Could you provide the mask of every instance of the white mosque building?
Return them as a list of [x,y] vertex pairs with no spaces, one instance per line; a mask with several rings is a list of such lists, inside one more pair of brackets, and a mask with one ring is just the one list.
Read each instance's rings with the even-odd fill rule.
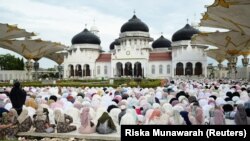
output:
[[208,47],[207,46],[190,44],[190,40],[193,35],[199,33],[199,30],[187,24],[181,29],[175,32],[172,37],[172,42],[162,36],[155,40],[151,38],[148,26],[135,15],[121,26],[119,37],[115,41],[110,44],[110,52],[102,52],[101,41],[98,35],[99,30],[95,27],[93,27],[89,30],[85,28],[84,30],[72,38],[72,45],[65,54],[64,63],[64,79],[73,78],[87,78],[96,79],[105,78],[128,77],[160,78],[195,76],[207,76],[207,56],[204,50]]

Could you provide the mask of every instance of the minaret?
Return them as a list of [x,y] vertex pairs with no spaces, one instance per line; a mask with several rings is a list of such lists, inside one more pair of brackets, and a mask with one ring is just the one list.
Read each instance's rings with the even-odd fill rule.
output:
[[90,29],[90,32],[94,34],[98,37],[100,38],[99,35],[99,31],[96,25],[95,24],[95,18],[93,21],[93,25]]

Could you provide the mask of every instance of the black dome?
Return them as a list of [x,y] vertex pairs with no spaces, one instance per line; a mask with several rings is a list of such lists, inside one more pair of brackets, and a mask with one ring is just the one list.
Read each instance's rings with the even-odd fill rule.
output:
[[120,41],[119,43],[118,39],[114,39],[116,40],[114,41],[110,44],[110,50],[113,50],[115,47],[115,45],[120,45]]
[[160,37],[152,43],[152,47],[154,48],[158,48],[171,47],[171,42],[162,35]]
[[129,21],[122,25],[120,32],[121,30],[121,32],[132,31],[140,31],[149,32],[149,30],[148,26],[134,15]]
[[194,28],[188,24],[186,24],[185,27],[184,27],[173,34],[172,39],[173,43],[175,41],[187,40],[191,40],[191,37],[195,34],[200,33],[200,31]]
[[100,41],[99,37],[98,37],[94,34],[90,32],[85,28],[84,30],[73,37],[71,41],[72,44],[96,44],[100,45],[101,41]]

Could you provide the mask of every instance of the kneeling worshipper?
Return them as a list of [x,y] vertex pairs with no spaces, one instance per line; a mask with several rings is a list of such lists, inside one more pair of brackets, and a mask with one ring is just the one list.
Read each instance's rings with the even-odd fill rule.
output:
[[32,120],[28,113],[28,109],[24,108],[18,118],[17,117],[18,123],[18,132],[26,132],[30,130],[32,126],[33,125]]
[[45,132],[50,133],[54,132],[54,128],[50,126],[50,125],[47,115],[46,117],[46,113],[43,112],[43,108],[38,108],[36,112],[36,116],[34,118],[34,122],[35,132]]
[[54,113],[56,125],[57,127],[57,133],[65,133],[69,132],[74,131],[77,129],[76,126],[72,125],[69,124],[73,123],[73,118],[70,116],[66,114],[62,113],[61,109],[55,109]]
[[79,128],[79,133],[84,134],[90,134],[95,132],[96,131],[96,127],[92,121],[91,122],[91,117],[89,111],[90,111],[89,107],[84,107],[82,110],[82,112],[80,116],[81,120],[81,126]]
[[96,131],[101,134],[107,134],[111,133],[116,132],[116,127],[112,119],[107,112],[104,112],[100,118],[98,120],[96,128]]
[[0,128],[1,134],[0,132],[1,136],[0,138],[3,139],[11,139],[15,138],[16,133],[17,135],[18,130],[17,123],[17,119],[18,115],[15,109],[11,108],[13,109],[10,109],[8,113],[6,112],[2,113],[1,124]]
[[234,118],[236,125],[248,125],[249,124],[247,120],[247,114],[243,105],[242,104],[238,104],[240,105],[237,105],[237,111],[235,115],[235,120]]

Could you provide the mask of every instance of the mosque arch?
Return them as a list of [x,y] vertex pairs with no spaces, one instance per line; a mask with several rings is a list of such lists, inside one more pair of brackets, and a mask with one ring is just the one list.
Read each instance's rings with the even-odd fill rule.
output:
[[132,76],[132,63],[130,62],[126,62],[125,65],[125,76]]
[[151,68],[151,74],[155,74],[155,65],[152,65]]
[[75,76],[83,77],[82,76],[82,67],[79,63],[78,65],[77,63],[75,71]]
[[83,67],[83,75],[84,77],[92,75],[90,73],[90,65],[89,64],[85,64]]
[[171,68],[171,66],[169,65],[167,65],[167,74],[170,74]]
[[193,66],[191,62],[187,62],[186,65],[185,71],[185,75],[193,75]]
[[74,75],[74,65],[70,64],[68,65],[69,73],[69,77],[73,77]]
[[100,66],[98,64],[97,69],[97,75],[100,75]]
[[142,64],[140,62],[136,62],[134,65],[134,76],[137,77],[142,77]]
[[183,63],[179,62],[176,64],[176,75],[184,75],[184,68]]
[[159,74],[163,74],[163,65],[159,65]]
[[117,62],[116,65],[116,71],[117,69],[116,73],[117,77],[119,77],[123,76],[123,66],[121,62]]
[[195,75],[202,75],[202,63],[198,62],[195,64]]

